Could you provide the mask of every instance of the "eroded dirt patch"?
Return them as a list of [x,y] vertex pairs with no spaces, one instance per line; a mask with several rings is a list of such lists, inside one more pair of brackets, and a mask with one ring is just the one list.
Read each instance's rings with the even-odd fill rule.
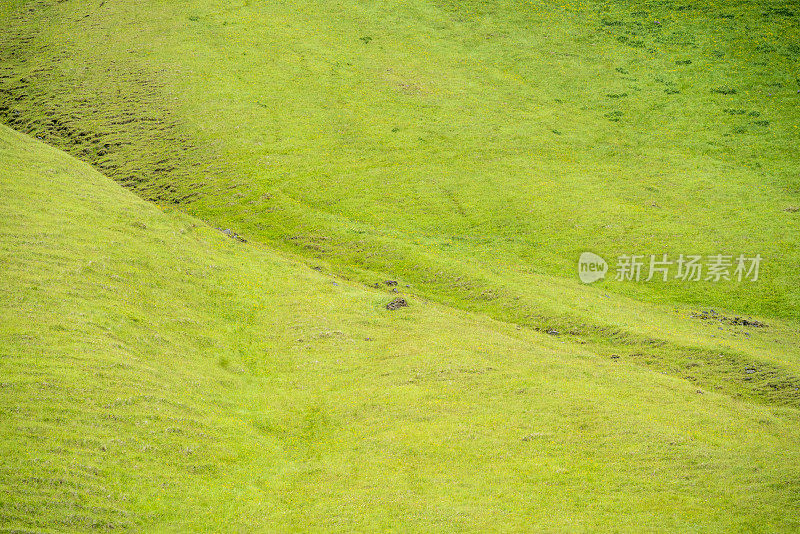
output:
[[408,307],[408,302],[403,298],[399,297],[396,298],[386,305],[386,309],[391,311],[399,309],[404,307]]
[[718,313],[714,309],[710,310],[700,311],[691,314],[691,317],[705,321],[715,321],[735,326],[742,326],[764,328],[768,326],[767,324],[757,320],[738,316],[730,317],[725,316]]

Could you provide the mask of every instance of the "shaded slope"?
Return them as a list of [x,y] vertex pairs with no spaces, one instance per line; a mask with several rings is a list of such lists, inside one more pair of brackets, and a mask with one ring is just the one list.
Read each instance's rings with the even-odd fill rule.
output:
[[309,270],[290,258],[235,241],[187,216],[161,213],[77,161],[4,128],[0,130],[0,314],[0,526],[13,529],[71,531],[119,529],[290,530],[570,530],[643,529],[789,531],[798,527],[798,415],[795,409],[758,406],[713,393],[698,394],[696,386],[626,363],[601,359],[581,347],[412,299],[412,307],[391,313],[382,308],[388,297]]

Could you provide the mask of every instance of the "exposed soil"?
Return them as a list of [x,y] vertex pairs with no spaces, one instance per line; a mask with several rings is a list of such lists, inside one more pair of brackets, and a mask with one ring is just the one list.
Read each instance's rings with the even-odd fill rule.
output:
[[710,310],[693,313],[691,317],[702,320],[715,321],[731,325],[738,326],[758,327],[760,328],[767,327],[768,325],[760,321],[737,316],[733,317],[729,317],[719,314],[714,309]]
[[403,298],[400,297],[396,298],[386,305],[386,309],[391,310],[396,310],[403,307],[408,307],[409,305],[407,301]]

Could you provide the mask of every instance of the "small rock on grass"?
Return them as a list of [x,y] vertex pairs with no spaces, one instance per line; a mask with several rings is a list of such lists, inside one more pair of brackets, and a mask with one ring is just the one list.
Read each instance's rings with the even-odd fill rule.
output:
[[398,297],[393,300],[386,305],[386,309],[391,310],[396,310],[403,307],[408,307],[408,302],[404,298]]

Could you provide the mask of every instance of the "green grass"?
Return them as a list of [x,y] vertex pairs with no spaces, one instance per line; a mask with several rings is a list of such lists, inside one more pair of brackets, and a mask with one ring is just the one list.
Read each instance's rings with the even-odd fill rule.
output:
[[[255,239],[330,261],[340,273],[358,268],[402,276],[434,298],[475,310],[475,293],[513,293],[517,306],[504,299],[489,307],[502,320],[515,311],[553,306],[515,288],[518,270],[573,279],[578,253],[590,249],[611,259],[620,254],[763,254],[766,268],[759,284],[638,284],[606,282],[605,289],[638,299],[725,308],[739,312],[796,318],[800,312],[798,265],[800,215],[783,210],[798,205],[798,20],[791,3],[757,2],[697,6],[676,2],[625,3],[431,2],[294,2],[290,4],[252,2],[128,3],[111,0],[103,4],[37,2],[13,18],[3,33],[6,121],[71,151],[152,199],[183,204],[190,213]],[[578,311],[583,292],[563,294],[564,307],[579,320],[598,322]],[[499,263],[510,270],[490,277],[469,273],[469,267],[494,268]]]
[[[598,346],[684,378],[686,362],[702,361],[706,384],[729,389],[729,383],[745,381],[756,396],[797,404],[800,220],[798,192],[796,56],[798,19],[790,6],[776,3],[694,6],[682,4],[463,2],[348,3],[106,2],[101,5],[47,1],[20,3],[1,34],[0,113],[9,124],[72,153],[146,198],[169,205],[268,246],[299,254],[307,263],[369,285],[395,278],[417,295],[467,311]],[[575,277],[577,256],[590,249],[613,261],[617,254],[761,254],[765,259],[759,282],[601,282],[587,289]],[[771,327],[767,334],[700,323],[691,314],[712,307],[731,317],[751,313]],[[745,371],[754,361],[780,364],[756,382]]]
[[392,296],[308,268],[294,258],[235,240],[179,212],[162,213],[83,164],[6,128],[0,129],[0,245],[2,312],[0,334],[0,524],[5,528],[41,531],[142,530],[304,531],[325,530],[473,531],[570,530],[788,531],[798,527],[798,409],[737,399],[626,361],[600,357],[586,347],[409,296],[412,306],[391,313],[382,307]]
[[[800,211],[799,106],[800,11],[789,1],[692,4],[675,2],[302,1],[76,2],[17,0],[0,5],[0,121],[84,161],[0,127],[0,529],[46,531],[132,530],[319,531],[792,531],[800,528],[800,416]],[[758,283],[578,283],[575,263],[585,249],[613,259],[620,254],[761,254],[766,260]],[[757,329],[697,316],[711,307],[728,317],[751,315],[769,326]],[[390,278],[412,306],[390,313]],[[233,241],[214,227],[231,229],[249,241]]]

